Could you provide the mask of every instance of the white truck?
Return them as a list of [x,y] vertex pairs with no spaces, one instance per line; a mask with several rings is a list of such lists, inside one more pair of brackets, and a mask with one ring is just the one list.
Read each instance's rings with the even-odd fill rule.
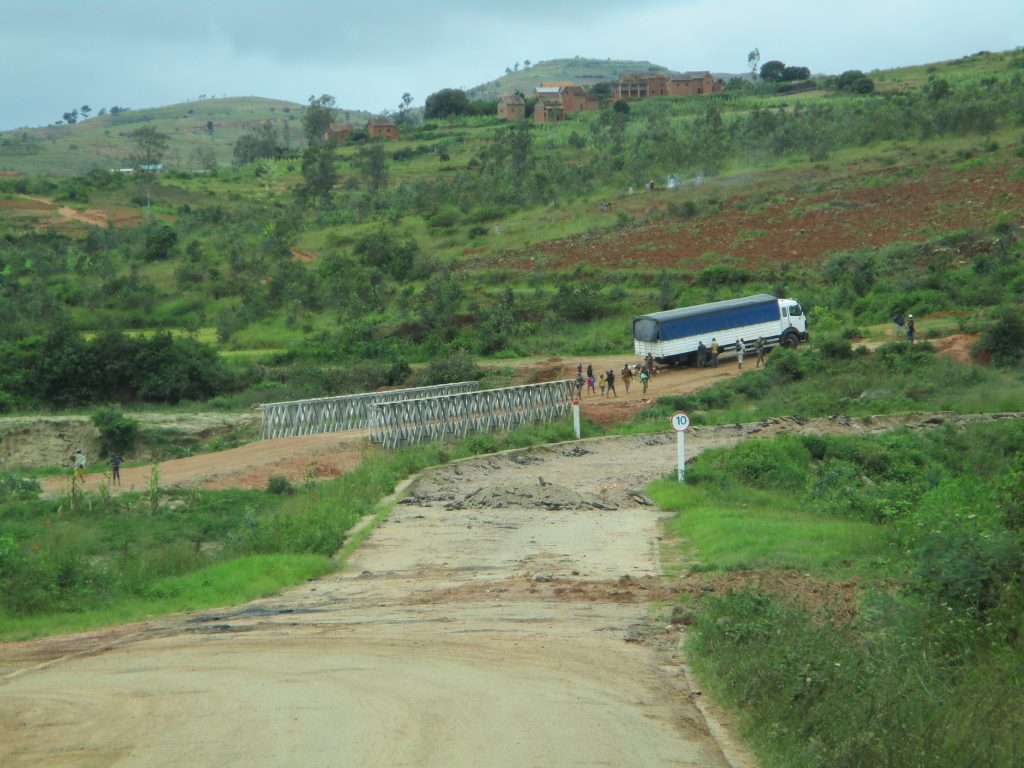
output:
[[657,362],[665,364],[696,364],[698,346],[702,342],[709,350],[713,340],[717,341],[719,353],[736,351],[739,340],[743,338],[748,352],[752,352],[758,338],[763,338],[766,348],[777,346],[795,347],[808,338],[807,319],[798,301],[791,299],[779,299],[767,293],[752,296],[686,307],[638,316],[633,321],[634,350],[640,358],[652,357]]

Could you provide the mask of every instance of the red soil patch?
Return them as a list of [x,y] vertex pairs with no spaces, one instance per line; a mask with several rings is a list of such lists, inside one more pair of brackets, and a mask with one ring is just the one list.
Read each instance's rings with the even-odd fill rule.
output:
[[[1004,212],[1019,212],[1024,206],[1024,181],[1010,179],[1001,169],[939,170],[875,187],[856,186],[900,171],[894,167],[851,178],[848,184],[818,194],[765,205],[754,211],[744,210],[743,195],[725,199],[719,212],[706,218],[668,220],[606,234],[577,236],[536,246],[551,268],[571,268],[581,263],[603,268],[699,268],[728,256],[751,268],[771,268],[782,264],[809,265],[818,262],[827,252],[867,246],[876,247],[897,242],[919,241],[936,233],[985,226]],[[650,207],[680,200],[676,191],[651,192]],[[526,261],[526,255],[513,257],[513,262]]]
[[314,258],[312,253],[302,251],[293,246],[290,250],[293,260],[299,261],[307,263],[312,262]]
[[981,334],[955,334],[947,337],[927,340],[934,345],[939,353],[952,359],[961,364],[971,364],[979,361],[972,357],[972,348],[979,338]]

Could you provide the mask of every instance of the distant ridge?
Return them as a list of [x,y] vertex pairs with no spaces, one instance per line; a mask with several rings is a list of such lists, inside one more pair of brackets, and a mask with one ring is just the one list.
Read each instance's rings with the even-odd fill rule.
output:
[[[563,59],[553,59],[534,63],[490,81],[465,90],[470,99],[498,99],[503,93],[519,91],[527,95],[543,82],[571,82],[579,85],[590,86],[597,83],[616,81],[620,74],[627,72],[662,72],[674,75],[683,73],[649,61],[629,60],[599,59],[576,57]],[[726,80],[740,75],[725,73],[712,73],[714,77]],[[699,66],[692,71],[703,71]]]

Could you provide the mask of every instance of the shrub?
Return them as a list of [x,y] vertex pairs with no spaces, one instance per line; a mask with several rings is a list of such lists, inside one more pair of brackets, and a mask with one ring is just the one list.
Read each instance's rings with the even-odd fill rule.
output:
[[720,484],[734,482],[766,488],[796,490],[806,485],[809,475],[807,467],[810,461],[810,455],[802,442],[795,438],[780,438],[773,440],[748,440],[731,449],[706,451],[695,460],[688,474],[688,479],[695,483],[709,483]]
[[1005,306],[998,311],[993,322],[984,329],[975,351],[981,351],[989,353],[993,362],[998,365],[1009,366],[1019,362],[1024,355],[1024,321],[1017,310]]
[[852,357],[853,353],[849,341],[839,336],[832,336],[822,339],[817,346],[821,356],[827,359],[846,359]]
[[266,489],[267,493],[279,495],[291,495],[295,493],[295,487],[286,477],[278,475],[273,475],[268,478]]
[[100,443],[101,449],[105,454],[125,453],[134,448],[139,432],[139,425],[135,420],[125,415],[119,408],[112,406],[105,406],[94,411],[91,417],[92,422],[100,432]]

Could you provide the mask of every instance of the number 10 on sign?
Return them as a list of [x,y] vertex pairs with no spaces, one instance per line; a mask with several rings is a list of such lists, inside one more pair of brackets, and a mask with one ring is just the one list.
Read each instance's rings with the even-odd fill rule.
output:
[[678,475],[678,482],[684,483],[685,465],[685,433],[689,426],[690,422],[688,415],[682,411],[673,413],[671,420],[671,424],[673,428],[677,433]]

